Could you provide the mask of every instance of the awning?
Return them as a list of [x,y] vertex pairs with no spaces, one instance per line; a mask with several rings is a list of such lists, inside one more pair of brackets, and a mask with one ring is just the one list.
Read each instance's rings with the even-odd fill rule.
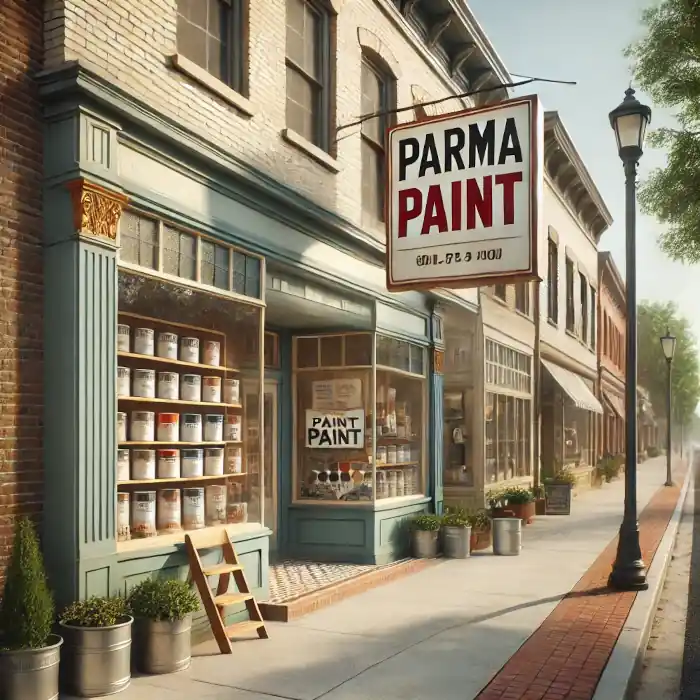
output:
[[603,392],[606,401],[610,406],[612,408],[613,412],[617,414],[619,418],[624,420],[625,416],[625,412],[624,405],[623,401],[613,393],[609,392],[604,389]]
[[572,372],[550,362],[542,359],[542,363],[552,377],[564,392],[578,408],[601,414],[603,413],[603,408],[598,400],[587,386],[581,377]]

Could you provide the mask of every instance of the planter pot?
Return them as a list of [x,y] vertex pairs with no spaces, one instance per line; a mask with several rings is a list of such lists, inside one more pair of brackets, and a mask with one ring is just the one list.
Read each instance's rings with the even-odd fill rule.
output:
[[492,518],[519,518],[522,522],[523,526],[529,524],[534,520],[536,514],[535,505],[535,501],[530,501],[532,502],[521,504],[509,504],[504,507],[492,509]]
[[70,694],[80,697],[97,697],[117,693],[127,688],[130,682],[131,636],[133,618],[129,617],[122,622],[110,627],[78,627],[61,624],[65,645],[61,667],[63,685]]
[[414,530],[412,533],[412,540],[413,554],[415,558],[435,558],[438,554],[438,531],[428,531]]
[[140,672],[148,674],[160,674],[177,672],[187,669],[191,662],[191,639],[192,617],[189,615],[181,620],[167,621],[156,621],[145,619],[135,619],[134,627],[135,665]]
[[472,530],[470,537],[470,552],[485,550],[491,547],[492,543],[491,529],[484,530]]
[[471,527],[457,527],[445,526],[443,529],[443,552],[446,557],[451,558],[463,559],[470,557],[470,547]]
[[0,697],[4,700],[57,700],[59,696],[59,667],[62,638],[56,635],[51,635],[47,641],[48,646],[37,649],[29,649],[9,651],[0,651]]

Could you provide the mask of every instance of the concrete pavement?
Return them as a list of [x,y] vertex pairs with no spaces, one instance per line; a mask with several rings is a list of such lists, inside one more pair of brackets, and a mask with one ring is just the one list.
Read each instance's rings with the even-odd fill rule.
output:
[[[204,700],[262,700],[276,698],[291,700],[425,700],[473,699],[543,622],[565,594],[570,591],[616,535],[621,519],[624,483],[620,480],[575,498],[570,516],[540,517],[524,530],[524,546],[520,557],[496,557],[484,553],[462,561],[448,560],[417,574],[366,592],[289,624],[270,624],[270,639],[237,642],[232,656],[220,656],[213,645],[200,646],[189,670],[176,675],[134,678],[131,687],[119,696],[124,700],[182,700],[200,697]],[[638,501],[640,512],[665,481],[664,458],[656,458],[639,465]]]

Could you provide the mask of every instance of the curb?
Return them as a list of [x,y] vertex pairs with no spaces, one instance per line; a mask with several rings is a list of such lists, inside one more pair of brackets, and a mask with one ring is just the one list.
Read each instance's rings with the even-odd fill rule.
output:
[[673,513],[648,571],[649,589],[636,593],[636,598],[602,675],[592,700],[627,700],[634,689],[640,674],[653,623],[674,547],[684,505],[693,473],[693,465],[691,461],[686,474],[684,483]]

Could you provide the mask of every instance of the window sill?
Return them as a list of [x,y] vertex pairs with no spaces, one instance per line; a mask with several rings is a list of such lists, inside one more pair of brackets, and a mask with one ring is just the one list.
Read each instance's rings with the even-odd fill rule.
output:
[[235,108],[244,115],[250,117],[254,116],[255,110],[251,101],[222,82],[210,74],[192,61],[179,54],[175,54],[170,57],[171,64],[174,69],[189,77],[216,95]]
[[532,317],[528,310],[528,312],[523,311],[519,309],[515,308],[515,312],[520,316],[528,320],[532,321]]
[[551,318],[547,318],[547,323],[551,326],[556,329],[558,328],[558,323]]
[[565,329],[566,335],[579,342],[581,342],[579,337],[577,336],[575,332],[568,328],[566,330]]
[[330,171],[336,174],[340,171],[340,166],[337,160],[293,130],[286,128],[280,133],[283,139],[303,152],[312,159]]

